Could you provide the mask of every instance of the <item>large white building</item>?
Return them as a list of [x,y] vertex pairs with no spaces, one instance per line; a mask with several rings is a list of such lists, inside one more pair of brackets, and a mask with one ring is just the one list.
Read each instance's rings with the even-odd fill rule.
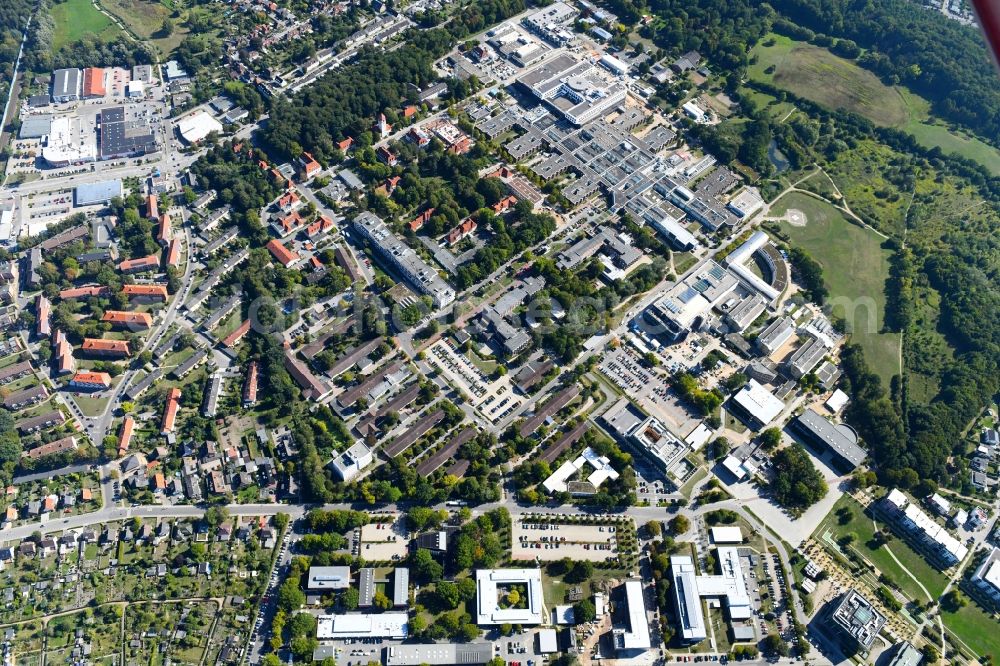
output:
[[558,113],[575,125],[583,125],[610,112],[625,101],[627,89],[623,82],[612,77],[595,63],[588,60],[580,60],[568,53],[563,53],[532,69],[519,77],[518,82],[540,100],[547,103]]
[[360,440],[343,452],[335,455],[329,465],[343,482],[349,482],[355,478],[369,465],[375,460],[372,451],[363,441]]
[[[477,624],[483,626],[506,624],[539,625],[545,622],[543,611],[544,603],[540,569],[494,569],[476,571],[477,591]],[[524,593],[521,601],[516,608],[502,608],[500,603],[502,590],[515,588]]]
[[649,625],[643,595],[642,582],[638,580],[630,580],[625,582],[625,597],[628,613],[628,628],[617,628],[613,630],[616,651],[629,653],[644,652],[652,647]]
[[182,139],[189,144],[195,144],[203,140],[211,133],[221,134],[223,131],[223,125],[204,110],[199,110],[180,119],[177,123],[177,129]]
[[730,620],[742,621],[752,618],[753,609],[746,576],[737,547],[719,547],[715,554],[721,573],[712,575],[698,575],[692,557],[675,555],[670,558],[674,600],[679,624],[679,636],[683,642],[691,644],[700,642],[708,637],[701,598],[719,599],[727,610]]
[[431,296],[437,308],[443,307],[455,301],[455,292],[440,276],[434,268],[426,263],[415,251],[394,235],[382,219],[366,210],[354,219],[355,228],[371,245],[373,249],[408,281],[419,292]]
[[778,417],[784,408],[784,403],[754,379],[750,379],[747,384],[733,395],[730,402],[731,407],[736,414],[753,428],[758,430],[764,428]]
[[662,336],[672,342],[682,340],[692,329],[699,328],[698,320],[704,321],[712,309],[722,303],[737,287],[739,280],[715,261],[709,260],[696,271],[683,281],[678,283],[645,311],[643,318],[648,333]]
[[970,579],[970,584],[987,600],[995,607],[1000,607],[1000,548],[994,548],[991,552],[983,561]]
[[376,638],[401,640],[408,637],[408,614],[404,612],[392,612],[377,614],[359,614],[321,615],[317,617],[317,640],[331,640],[353,638]]

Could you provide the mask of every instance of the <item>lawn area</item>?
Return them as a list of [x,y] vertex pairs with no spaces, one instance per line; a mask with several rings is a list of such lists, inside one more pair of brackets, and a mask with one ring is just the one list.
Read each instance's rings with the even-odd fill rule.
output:
[[[170,54],[181,42],[188,33],[180,17],[172,18],[172,10],[157,0],[99,0],[105,9],[121,19],[128,29],[143,39],[151,42],[165,55]],[[173,31],[169,36],[162,32],[163,23],[166,18],[171,18],[173,25]]]
[[[826,49],[779,35],[769,35],[752,50],[751,56],[757,56],[757,62],[748,69],[750,78],[780,86],[798,96],[829,107],[853,111],[880,125],[897,127],[906,123],[910,117],[906,101],[898,89],[885,85],[872,73],[843,58],[836,56]],[[765,46],[772,38],[774,42],[771,46]]]
[[889,252],[881,248],[882,239],[875,233],[850,222],[833,206],[801,193],[793,192],[786,195],[772,207],[771,214],[779,217],[789,209],[797,209],[805,213],[807,221],[804,227],[781,223],[780,228],[790,239],[792,244],[803,248],[822,265],[835,316],[846,318],[851,337],[864,348],[867,362],[882,378],[886,386],[893,375],[899,373],[899,334],[880,333],[885,305],[884,285],[888,275]]
[[[856,553],[873,564],[879,571],[892,579],[910,598],[922,602],[926,602],[926,597],[914,581],[892,557],[893,554],[926,588],[935,599],[941,595],[947,582],[946,577],[937,570],[900,538],[894,538],[887,545],[875,549],[871,548],[875,530],[871,517],[864,514],[861,505],[846,494],[835,505],[814,532],[813,538],[829,548],[831,538],[834,542],[850,532],[857,537],[852,546]],[[844,506],[850,511],[850,520],[842,525],[836,513]]]
[[975,603],[970,600],[968,604],[954,613],[948,612],[942,609],[941,615],[947,631],[961,644],[965,644],[972,653],[979,655],[991,654],[995,655],[1000,654],[1000,623]]
[[[843,109],[857,113],[880,125],[900,128],[912,134],[920,144],[928,148],[939,147],[944,153],[956,153],[981,164],[995,174],[1000,174],[1000,151],[986,143],[931,119],[929,102],[902,87],[886,85],[874,74],[851,61],[835,55],[826,49],[780,35],[769,35],[752,50],[751,56],[757,56],[757,62],[749,67],[748,73],[751,79],[779,86],[798,96],[831,108]],[[767,103],[767,95],[755,101]],[[772,45],[764,46],[772,40]]]
[[103,14],[92,4],[91,0],[67,0],[52,6],[52,15],[55,27],[52,46],[53,50],[57,50],[67,44],[77,41],[86,35],[93,34],[101,35],[110,39],[116,35],[118,30],[110,18]]

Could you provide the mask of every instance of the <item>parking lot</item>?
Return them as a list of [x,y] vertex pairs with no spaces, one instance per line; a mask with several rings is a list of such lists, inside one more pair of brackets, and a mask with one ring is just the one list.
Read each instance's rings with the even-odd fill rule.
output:
[[406,519],[402,516],[397,516],[390,520],[384,520],[367,524],[356,531],[357,539],[355,554],[368,561],[396,561],[404,559],[407,555],[410,537],[405,525]]
[[539,523],[517,520],[512,526],[513,560],[536,560],[548,561],[559,560],[567,557],[573,560],[584,561],[601,562],[618,557],[616,530],[615,525],[565,525],[545,523]]
[[470,403],[488,419],[494,423],[500,422],[521,405],[523,399],[513,392],[510,376],[505,375],[492,380],[483,373],[465,356],[457,351],[449,339],[441,339],[429,348],[430,353],[428,360],[439,369],[450,381],[467,395]]

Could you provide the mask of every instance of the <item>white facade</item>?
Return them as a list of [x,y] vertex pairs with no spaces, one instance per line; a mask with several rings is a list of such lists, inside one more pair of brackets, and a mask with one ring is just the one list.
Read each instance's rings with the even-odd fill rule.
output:
[[[544,603],[540,569],[496,569],[476,571],[477,589],[477,624],[483,626],[506,624],[539,625],[545,622],[543,611]],[[513,585],[522,586],[528,588],[523,601],[526,607],[522,608],[500,608],[500,588]]]

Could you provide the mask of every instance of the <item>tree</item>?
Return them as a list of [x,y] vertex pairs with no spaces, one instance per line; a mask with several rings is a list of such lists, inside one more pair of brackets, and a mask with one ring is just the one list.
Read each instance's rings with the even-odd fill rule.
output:
[[690,527],[690,521],[686,516],[678,514],[671,519],[668,524],[673,535],[677,536],[686,533]]
[[789,655],[789,644],[777,634],[772,632],[765,637],[762,647],[766,653],[775,654],[784,657]]
[[662,528],[659,521],[651,520],[646,523],[646,528],[651,537],[656,537],[662,535]]
[[761,446],[766,451],[770,452],[776,450],[780,444],[782,437],[780,429],[776,427],[770,427],[761,432],[760,437]]
[[359,607],[360,595],[359,590],[355,587],[348,587],[341,593],[340,600],[346,610],[355,610]]
[[393,603],[382,590],[378,590],[373,597],[373,605],[380,610],[388,610],[393,607]]
[[951,589],[941,600],[941,607],[948,612],[956,612],[967,605],[968,601],[964,595],[956,589]]
[[205,515],[205,522],[211,527],[217,527],[226,521],[229,517],[228,510],[223,506],[212,506],[207,509]]
[[168,18],[164,18],[159,31],[159,34],[164,37],[168,37],[172,35],[174,31],[174,26],[172,21]]
[[779,450],[772,458],[773,476],[769,485],[778,503],[793,513],[800,513],[823,498],[827,491],[826,482],[814,465],[803,447],[797,443]]
[[279,609],[283,610],[287,613],[301,608],[305,603],[306,599],[305,595],[299,587],[297,578],[289,577],[279,588],[277,603]]
[[427,549],[420,548],[415,552],[413,559],[413,565],[415,577],[420,581],[424,583],[439,581],[443,573],[443,566],[435,560],[431,552]]
[[574,584],[583,582],[591,578],[593,574],[593,564],[588,561],[576,561],[565,577],[565,581]]
[[574,612],[574,619],[577,624],[581,624],[593,621],[596,617],[596,610],[593,604],[589,599],[586,598],[575,604],[573,608]]

